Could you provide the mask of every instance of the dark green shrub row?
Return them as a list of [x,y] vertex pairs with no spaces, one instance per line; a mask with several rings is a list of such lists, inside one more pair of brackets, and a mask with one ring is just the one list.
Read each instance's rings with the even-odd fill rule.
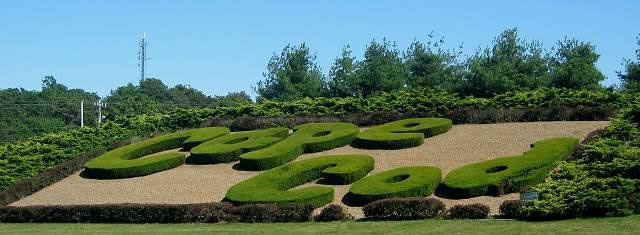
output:
[[446,211],[445,205],[439,200],[433,198],[415,197],[404,197],[402,198],[391,198],[375,201],[364,206],[362,209],[367,219],[376,220],[411,220],[433,218],[441,217]]
[[486,195],[497,195],[519,191],[523,186],[536,184],[542,182],[553,167],[555,162],[565,159],[572,154],[574,148],[578,143],[578,139],[567,137],[559,137],[538,141],[533,144],[532,149],[520,156],[500,158],[467,165],[454,170],[447,174],[442,185],[447,197],[456,198],[467,198]]
[[108,152],[91,160],[86,163],[84,172],[87,177],[104,179],[121,178],[126,178],[147,175],[176,167],[184,163],[184,153],[171,153],[161,154],[143,158],[141,157],[166,150],[183,147],[183,143],[187,142],[191,145],[228,134],[229,132],[228,128],[216,127],[210,128],[204,128],[188,130],[164,135],[119,148]]
[[322,178],[328,183],[337,184],[349,184],[365,176],[373,169],[374,161],[372,157],[364,155],[327,155],[294,162],[271,169],[249,179],[232,186],[226,193],[225,199],[235,204],[249,204],[272,203],[282,204],[291,203],[298,203],[309,204],[320,207],[334,200],[334,188],[326,187],[314,186],[297,189],[291,189],[297,186]]
[[0,222],[5,223],[207,223],[230,222],[258,223],[281,222],[303,222],[310,221],[311,215],[314,208],[309,205],[290,204],[278,206],[274,204],[268,205],[248,205],[235,207],[228,203],[202,203],[198,204],[179,204],[175,205],[163,204],[117,204],[83,205],[47,206],[0,207]]
[[451,219],[486,219],[490,212],[490,208],[484,204],[476,203],[473,204],[463,205],[456,205],[448,209],[446,213],[446,218]]
[[370,128],[357,135],[356,139],[353,141],[352,146],[359,148],[372,149],[400,149],[418,146],[424,143],[424,138],[431,137],[446,132],[452,128],[452,121],[447,119],[439,118],[412,118],[388,123]]
[[320,213],[318,215],[314,216],[314,221],[321,222],[342,221],[352,220],[354,217],[347,212],[344,207],[343,207],[339,205],[331,204],[326,207],[322,209]]
[[354,137],[359,131],[358,127],[349,123],[308,123],[295,126],[294,131],[288,138],[266,148],[251,152],[245,153],[239,156],[240,160],[240,166],[245,169],[254,170],[264,170],[285,164],[293,160],[303,153],[319,152],[347,145],[352,141]]
[[519,200],[507,200],[503,202],[502,202],[499,208],[501,217],[503,218],[512,219],[518,219],[522,218],[525,214],[525,204],[523,201]]
[[207,141],[191,149],[191,154],[188,160],[192,163],[206,164],[215,163],[224,163],[236,161],[241,154],[254,151],[268,147],[284,139],[289,136],[289,130],[286,128],[271,128],[260,130],[234,133]]
[[363,205],[370,202],[386,198],[397,197],[428,196],[434,193],[442,179],[442,173],[440,169],[426,166],[418,166],[416,167],[408,167],[398,168],[386,171],[369,176],[355,182],[349,189],[349,193],[355,203]]

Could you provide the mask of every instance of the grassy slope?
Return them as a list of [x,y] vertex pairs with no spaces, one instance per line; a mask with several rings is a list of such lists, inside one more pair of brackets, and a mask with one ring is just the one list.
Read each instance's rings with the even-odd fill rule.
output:
[[299,234],[303,233],[312,234],[321,233],[326,234],[330,233],[375,234],[398,233],[407,234],[423,234],[427,233],[440,234],[494,234],[498,233],[505,234],[594,234],[631,234],[640,230],[640,215],[627,217],[588,219],[581,219],[546,222],[533,222],[482,220],[437,220],[386,222],[349,222],[315,223],[273,224],[176,224],[117,225],[101,224],[0,224],[0,230],[9,234],[69,234],[106,233],[130,234],[135,233],[158,234],[199,234],[204,233],[227,234]]

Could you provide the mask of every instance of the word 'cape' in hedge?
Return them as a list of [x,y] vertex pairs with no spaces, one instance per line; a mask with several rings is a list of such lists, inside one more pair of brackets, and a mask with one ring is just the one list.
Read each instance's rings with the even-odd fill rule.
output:
[[356,125],[349,123],[306,123],[294,127],[294,132],[286,139],[268,147],[263,149],[239,155],[241,168],[251,170],[264,170],[273,168],[287,163],[293,160],[303,153],[319,152],[339,147],[350,144],[355,136],[359,133],[359,129]]
[[219,163],[225,163],[238,160],[238,156],[244,153],[253,151],[265,148],[285,139],[289,134],[289,129],[285,128],[271,128],[260,130],[234,133],[218,138],[213,139],[203,143],[192,149],[191,150],[191,154],[188,160],[192,163],[204,164]]
[[298,203],[309,204],[320,207],[334,200],[334,191],[332,187],[313,186],[297,189],[291,189],[297,186],[322,178],[328,183],[337,184],[349,184],[367,175],[374,168],[374,159],[366,155],[327,155],[294,162],[271,169],[249,179],[232,186],[226,193],[225,200],[229,201],[235,204],[249,204],[272,203],[282,204],[291,203]]
[[456,198],[467,198],[486,195],[491,195],[496,196],[501,194],[519,191],[522,187],[539,183],[543,181],[553,166],[556,161],[562,160],[571,155],[575,147],[578,143],[578,139],[569,137],[559,137],[538,141],[533,144],[532,149],[520,156],[500,158],[463,166],[448,173],[443,182],[443,188],[447,197]]
[[221,136],[226,135],[230,132],[228,128],[218,127],[213,127],[209,128],[204,128],[194,129],[163,135],[119,148],[108,152],[93,159],[85,164],[85,175],[92,178],[108,179],[115,178],[127,178],[147,175],[180,166],[184,163],[184,154],[175,152],[144,157],[145,156],[167,150],[183,147],[187,148]]
[[400,149],[419,146],[424,143],[424,138],[430,137],[447,132],[452,126],[452,120],[441,118],[411,118],[392,122],[370,128],[359,134],[352,143],[353,147],[368,149]]
[[442,173],[440,169],[433,167],[421,166],[409,167],[398,168],[371,175],[359,180],[352,185],[349,190],[350,195],[353,199],[354,203],[361,205],[374,201],[386,198],[398,197],[428,196],[434,193],[442,179]]

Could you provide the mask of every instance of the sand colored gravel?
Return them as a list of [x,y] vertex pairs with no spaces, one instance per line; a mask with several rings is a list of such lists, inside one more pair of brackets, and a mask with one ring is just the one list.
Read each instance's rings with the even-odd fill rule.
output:
[[[441,168],[444,176],[452,170],[467,164],[501,157],[518,155],[528,150],[531,143],[546,138],[564,136],[572,136],[582,139],[593,130],[606,127],[608,122],[546,122],[456,125],[448,132],[425,140],[424,144],[418,147],[399,150],[362,150],[347,146],[319,153],[301,155],[298,160],[326,154],[344,154],[351,153],[372,155],[376,161],[373,173],[404,166],[426,165]],[[100,180],[82,178],[78,172],[36,193],[11,204],[13,206],[122,203],[166,203],[175,204],[220,201],[231,186],[243,180],[259,174],[259,172],[239,171],[233,169],[234,163],[210,165],[185,165],[169,170],[146,176],[126,179]],[[440,198],[448,207],[458,204],[483,203],[488,205],[494,214],[498,213],[498,207],[503,200],[519,198],[517,194],[509,194],[498,197],[479,197],[461,200],[452,200]],[[349,185],[333,186],[336,192],[334,203],[342,204],[341,200],[348,191]],[[349,212],[357,217],[362,217],[362,212],[359,207],[348,207]]]

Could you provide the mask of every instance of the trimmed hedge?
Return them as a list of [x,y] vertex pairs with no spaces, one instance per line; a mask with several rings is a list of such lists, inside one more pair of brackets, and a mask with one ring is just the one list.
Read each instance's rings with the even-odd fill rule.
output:
[[103,179],[124,178],[134,177],[147,175],[176,167],[184,163],[184,153],[171,153],[155,155],[143,158],[142,157],[151,154],[163,151],[182,147],[185,141],[189,141],[189,145],[193,145],[199,142],[229,134],[229,129],[220,127],[205,128],[193,129],[164,135],[129,145],[113,150],[93,159],[86,163],[84,172],[87,177]]
[[297,189],[291,189],[297,186],[322,178],[328,183],[337,184],[348,184],[365,176],[373,169],[374,161],[372,157],[365,155],[327,155],[290,163],[285,165],[274,168],[249,179],[241,182],[231,187],[226,194],[224,199],[238,205],[247,204],[274,203],[280,204],[295,203],[309,204],[320,207],[334,200],[334,189],[329,187],[313,186]]
[[578,139],[569,137],[559,137],[538,141],[533,144],[532,149],[520,156],[500,158],[467,165],[452,171],[445,177],[442,187],[447,197],[456,198],[469,198],[478,196],[489,195],[495,196],[518,191],[524,186],[536,184],[544,181],[548,173],[553,167],[555,162],[569,157],[578,143]]
[[442,179],[442,173],[440,169],[433,167],[421,166],[409,167],[398,168],[386,171],[369,176],[357,181],[350,187],[349,192],[355,203],[363,205],[370,202],[386,198],[397,197],[428,196],[434,193]]
[[359,134],[353,142],[351,146],[366,149],[401,149],[419,146],[424,143],[424,139],[433,136],[446,132],[452,128],[452,120],[441,118],[412,118],[388,123],[370,128]]
[[244,153],[254,151],[265,148],[285,139],[289,134],[289,130],[286,128],[270,128],[268,129],[235,133],[211,140],[203,143],[192,149],[191,150],[191,155],[188,159],[190,163],[208,164],[209,163],[226,163],[238,160],[238,156]]
[[111,204],[89,205],[28,206],[24,207],[0,207],[0,222],[5,223],[202,223],[235,222],[253,223],[262,222],[305,222],[310,220],[314,208],[310,205],[290,204],[286,205],[264,204],[234,207],[229,203],[199,203],[197,204]]
[[362,209],[367,219],[376,220],[411,220],[432,218],[441,217],[446,211],[445,204],[439,200],[434,198],[414,197],[408,197],[406,198],[391,198],[375,201],[364,206]]
[[343,146],[348,145],[359,132],[359,128],[355,125],[350,123],[308,123],[295,126],[294,131],[288,138],[275,144],[263,149],[243,154],[239,156],[240,160],[240,165],[243,169],[252,170],[264,170],[273,168],[287,163],[295,159],[300,155],[304,153],[319,152]]
[[446,218],[449,219],[486,219],[490,212],[490,208],[486,205],[479,203],[472,203],[474,204],[462,205],[456,205],[448,209],[446,213],[447,213]]
[[345,208],[339,205],[331,204],[321,210],[321,211],[318,215],[314,216],[314,221],[321,222],[342,221],[352,220],[354,217],[345,210]]
[[499,208],[499,211],[502,218],[513,219],[519,219],[524,217],[525,213],[525,208],[526,204],[523,201],[519,200],[507,200],[502,202]]

